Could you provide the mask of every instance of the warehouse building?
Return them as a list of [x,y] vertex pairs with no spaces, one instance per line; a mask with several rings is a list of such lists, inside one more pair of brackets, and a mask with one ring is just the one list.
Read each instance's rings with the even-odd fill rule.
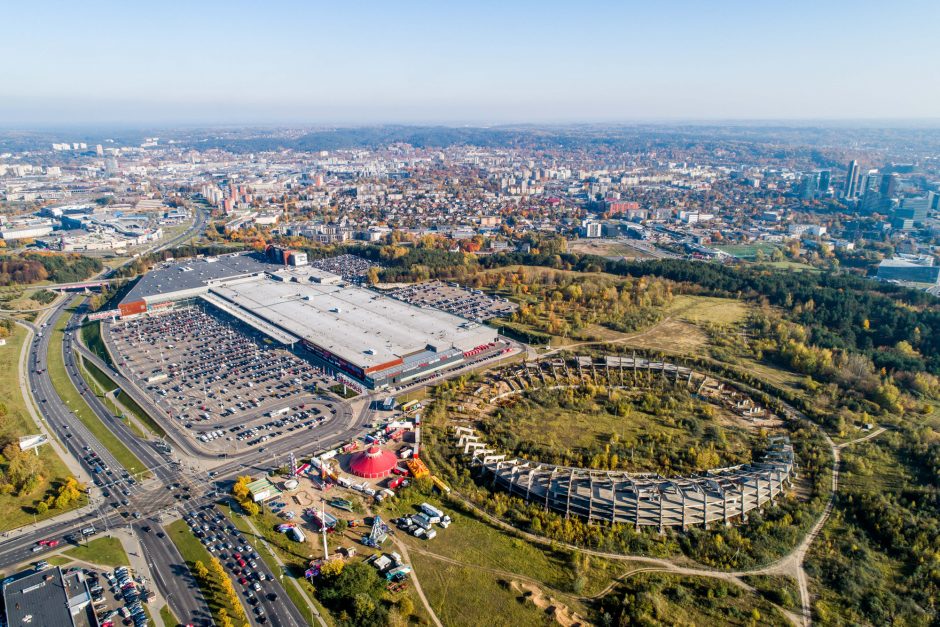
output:
[[263,258],[244,254],[167,264],[144,277],[118,306],[122,319],[195,303],[205,304],[252,327],[284,345],[304,349],[312,360],[366,388],[379,389],[406,384],[425,376],[466,363],[467,358],[480,359],[505,349],[509,345],[500,341],[496,330],[436,309],[418,307],[350,283],[339,276],[310,266],[285,266],[269,263]]
[[904,282],[936,284],[940,283],[940,266],[935,266],[932,257],[926,256],[899,255],[893,258],[882,260],[878,267],[877,278],[886,281],[897,281]]
[[49,627],[90,627],[98,625],[91,603],[91,595],[85,578],[81,571],[75,571],[66,575],[59,567],[42,570],[26,570],[3,581],[3,594],[6,625],[27,625]]

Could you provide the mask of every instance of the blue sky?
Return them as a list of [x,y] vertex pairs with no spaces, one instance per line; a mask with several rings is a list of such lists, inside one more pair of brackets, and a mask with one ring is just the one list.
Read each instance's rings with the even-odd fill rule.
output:
[[98,123],[512,123],[740,119],[940,118],[940,46],[938,39],[940,1],[693,2],[664,0],[641,2],[412,2],[164,1],[154,2],[6,2],[0,12],[0,125]]

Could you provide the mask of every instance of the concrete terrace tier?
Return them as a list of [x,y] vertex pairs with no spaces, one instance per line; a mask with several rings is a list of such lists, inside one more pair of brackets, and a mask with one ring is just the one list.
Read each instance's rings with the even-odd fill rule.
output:
[[485,448],[472,430],[457,426],[458,446],[471,456],[471,466],[479,468],[494,487],[503,489],[530,502],[541,503],[547,508],[567,516],[575,515],[590,522],[612,522],[660,528],[705,525],[714,522],[731,523],[733,519],[746,520],[747,513],[768,503],[783,493],[791,482],[794,465],[793,449],[787,437],[771,438],[769,447],[763,459],[757,463],[709,470],[700,475],[667,478],[654,474],[633,474],[616,471],[603,471],[536,463],[519,459],[509,459]]

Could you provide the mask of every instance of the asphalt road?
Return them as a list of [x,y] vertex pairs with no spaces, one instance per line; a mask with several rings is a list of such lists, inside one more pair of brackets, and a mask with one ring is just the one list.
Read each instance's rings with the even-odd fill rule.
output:
[[[121,420],[117,419],[87,387],[77,368],[73,354],[77,350],[113,375],[123,385],[127,380],[89,353],[73,336],[79,332],[80,313],[68,322],[67,332],[73,335],[64,339],[62,348],[50,346],[51,329],[74,300],[70,298],[51,313],[45,328],[30,348],[28,383],[43,417],[55,435],[93,477],[94,469],[81,458],[91,449],[113,470],[104,488],[112,494],[106,499],[93,489],[92,504],[85,511],[67,513],[36,528],[21,529],[0,536],[0,568],[7,569],[14,565],[42,559],[46,552],[33,553],[32,549],[40,539],[61,539],[70,534],[80,535],[80,529],[93,526],[100,532],[131,524],[136,528],[158,587],[176,616],[195,625],[210,625],[208,608],[180,555],[168,537],[158,539],[156,531],[164,514],[174,518],[178,514],[216,501],[215,487],[202,472],[192,470],[186,463],[215,455],[189,455],[185,446],[176,460],[155,450],[150,443],[140,440]],[[361,433],[363,424],[372,418],[367,405],[354,417],[350,404],[331,400],[338,408],[337,416],[320,430],[303,431],[267,446],[264,454],[252,449],[237,457],[231,457],[214,468],[216,482],[225,482],[247,471],[271,469],[289,453],[329,448]],[[142,485],[123,476],[126,471],[58,396],[48,375],[47,357],[50,350],[62,350],[69,377],[96,415],[155,475]],[[287,596],[278,578],[258,559],[259,568],[268,576],[259,599],[269,625],[298,627],[307,623]],[[189,500],[174,497],[180,490],[168,490],[167,486],[176,483],[188,486]],[[127,489],[128,506],[119,505],[117,492]],[[257,622],[251,605],[245,604],[253,622]],[[148,413],[153,410],[152,403],[140,403]],[[266,597],[272,591],[278,596],[273,602]],[[151,533],[141,531],[144,523],[151,527]],[[132,512],[140,512],[141,519],[132,518]],[[245,595],[242,586],[235,585],[240,594]],[[158,412],[156,419],[166,421]]]
[[201,625],[211,623],[211,615],[207,604],[192,574],[174,544],[166,538],[160,539],[153,528],[150,532],[144,532],[141,525],[135,525],[135,530],[140,540],[143,554],[155,579],[155,583],[173,610],[175,617],[184,624]]

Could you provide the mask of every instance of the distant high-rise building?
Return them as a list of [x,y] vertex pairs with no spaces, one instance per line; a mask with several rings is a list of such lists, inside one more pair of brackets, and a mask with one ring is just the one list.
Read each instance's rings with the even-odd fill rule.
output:
[[869,192],[879,192],[882,175],[876,170],[869,170],[867,173],[861,176],[856,187],[856,195],[862,197]]
[[818,191],[819,195],[824,195],[828,193],[830,189],[831,185],[831,170],[823,170],[819,172]]
[[103,156],[104,152],[103,153],[103,148],[101,144],[97,144],[99,145],[96,145],[96,152],[97,156]]
[[911,220],[914,225],[918,225],[922,224],[926,221],[931,199],[927,197],[921,197],[917,198],[906,198],[901,201],[900,205],[894,212],[893,217],[907,220]]
[[893,198],[897,196],[897,192],[899,187],[900,179],[899,175],[892,173],[890,174],[886,174],[882,176],[880,184],[879,191],[882,195],[888,198]]
[[812,200],[816,195],[818,187],[818,174],[814,173],[815,174],[806,175],[801,179],[799,193],[800,198],[804,200]]
[[848,165],[848,169],[843,191],[844,197],[848,199],[854,199],[858,194],[858,188],[859,168],[857,160],[852,160]]

